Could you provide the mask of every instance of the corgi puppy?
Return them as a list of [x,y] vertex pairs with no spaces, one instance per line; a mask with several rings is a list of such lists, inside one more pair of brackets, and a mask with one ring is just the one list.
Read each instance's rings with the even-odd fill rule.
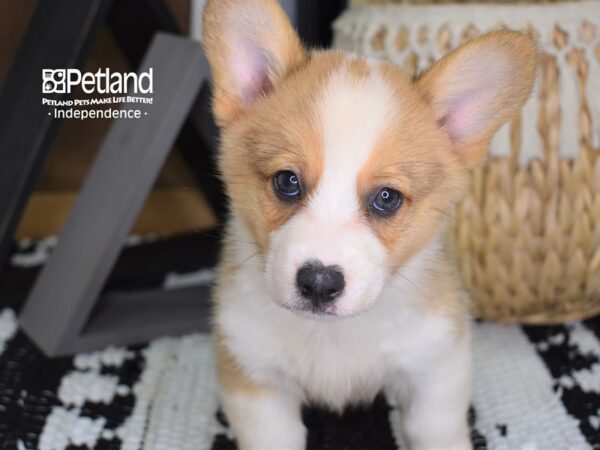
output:
[[214,114],[222,132],[219,166],[232,205],[214,299],[214,339],[223,406],[241,450],[304,450],[307,433],[300,416],[303,402],[319,403],[340,412],[347,404],[370,401],[382,390],[402,406],[402,430],[411,449],[471,449],[467,419],[470,391],[469,306],[445,243],[451,212],[466,188],[469,168],[482,162],[493,133],[519,110],[531,91],[535,71],[536,45],[528,36],[508,30],[492,32],[462,45],[413,80],[392,64],[333,51],[306,51],[276,0],[208,0],[203,17],[203,44],[213,74]]

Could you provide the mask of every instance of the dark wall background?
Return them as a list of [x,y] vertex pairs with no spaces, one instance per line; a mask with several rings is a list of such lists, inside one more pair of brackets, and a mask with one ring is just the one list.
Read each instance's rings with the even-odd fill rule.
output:
[[299,32],[304,42],[310,46],[317,47],[327,47],[331,44],[332,38],[331,24],[335,19],[348,4],[348,0],[298,0],[298,24]]

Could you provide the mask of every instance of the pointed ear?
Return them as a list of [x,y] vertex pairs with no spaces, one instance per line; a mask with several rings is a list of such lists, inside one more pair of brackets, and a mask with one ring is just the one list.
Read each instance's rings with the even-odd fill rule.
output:
[[276,0],[208,0],[203,15],[203,43],[211,68],[213,78],[214,100],[213,109],[218,123],[222,126],[237,118],[261,96],[269,93],[274,86],[291,71],[306,61],[306,53],[290,23],[286,15]]
[[467,43],[447,55],[416,80],[417,86],[432,106],[439,124],[449,136],[461,158],[468,165],[480,164],[484,159],[489,142],[499,127],[517,113],[530,94],[534,79],[537,56],[536,45],[534,41],[525,35],[514,31],[503,30],[489,33]]

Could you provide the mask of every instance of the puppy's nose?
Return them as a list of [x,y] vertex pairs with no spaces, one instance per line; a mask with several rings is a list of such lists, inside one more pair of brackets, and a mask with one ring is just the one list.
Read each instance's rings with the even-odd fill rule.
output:
[[340,296],[344,289],[345,285],[344,275],[340,268],[336,266],[324,266],[320,261],[311,261],[303,265],[297,272],[296,282],[298,290],[302,296],[310,300],[315,307],[332,301],[336,298]]

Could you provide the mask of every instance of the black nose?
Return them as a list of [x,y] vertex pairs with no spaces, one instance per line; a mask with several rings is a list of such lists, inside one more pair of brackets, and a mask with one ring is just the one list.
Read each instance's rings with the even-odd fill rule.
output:
[[298,290],[302,296],[310,300],[315,307],[331,301],[340,296],[343,291],[345,286],[344,276],[340,268],[336,266],[324,266],[320,262],[312,261],[303,265],[297,272],[296,282]]

